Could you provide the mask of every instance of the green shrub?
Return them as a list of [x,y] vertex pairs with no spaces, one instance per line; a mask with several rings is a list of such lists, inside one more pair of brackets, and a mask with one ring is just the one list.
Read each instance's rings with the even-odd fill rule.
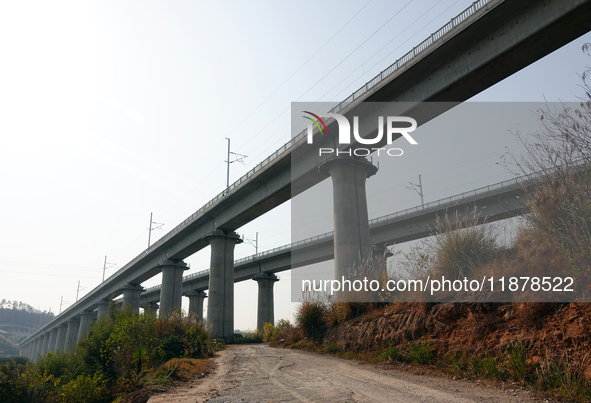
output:
[[333,343],[330,343],[326,348],[326,350],[328,353],[335,354],[341,351],[341,349],[337,344]]
[[15,364],[26,365],[29,361],[26,357],[20,356],[13,356],[11,357],[0,357],[0,365],[11,364]]
[[263,341],[268,342],[274,339],[278,331],[275,326],[271,323],[265,322],[263,328]]
[[326,304],[320,301],[303,301],[297,309],[296,316],[296,324],[303,330],[305,337],[308,337],[317,340],[321,339],[327,330],[326,317],[327,309]]
[[209,358],[213,353],[208,334],[202,322],[190,315],[173,314],[161,319],[148,315],[139,315],[127,310],[113,312],[92,324],[87,337],[78,344],[75,352],[49,353],[35,364],[24,366],[13,363],[0,366],[0,402],[25,402],[29,403],[64,402],[83,402],[96,403],[112,401],[115,395],[124,395],[142,387],[142,374],[145,370],[156,368],[161,364],[173,358]]
[[276,325],[269,323],[264,323],[263,341],[268,342],[274,340],[278,337],[284,338],[287,332],[293,329],[293,327],[290,321],[286,319],[281,319],[277,321]]
[[404,361],[404,357],[400,352],[396,346],[392,346],[388,348],[382,351],[382,352],[378,357],[383,360],[389,360],[402,362]]
[[64,403],[78,403],[82,402],[89,403],[97,403],[108,402],[112,400],[110,397],[106,387],[107,382],[100,374],[86,375],[80,375],[68,383],[62,386],[59,395],[59,402]]
[[406,353],[407,357],[412,363],[419,364],[430,364],[434,362],[433,349],[432,343],[427,341],[428,342],[417,342],[412,344],[407,348]]
[[71,381],[81,374],[88,371],[85,367],[81,356],[70,353],[60,352],[53,353],[49,352],[46,356],[40,358],[32,368],[40,374],[47,376],[50,376],[59,381],[63,384]]
[[526,379],[527,373],[527,352],[525,347],[520,341],[515,343],[510,343],[506,350],[506,361],[505,365],[509,374],[515,379]]

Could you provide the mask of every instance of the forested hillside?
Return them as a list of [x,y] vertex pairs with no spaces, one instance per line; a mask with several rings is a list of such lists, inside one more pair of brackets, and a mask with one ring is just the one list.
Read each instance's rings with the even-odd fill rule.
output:
[[20,301],[13,301],[2,299],[0,303],[0,325],[5,324],[10,324],[33,328],[37,328],[50,321],[55,316],[53,313],[45,311],[40,311],[25,303]]

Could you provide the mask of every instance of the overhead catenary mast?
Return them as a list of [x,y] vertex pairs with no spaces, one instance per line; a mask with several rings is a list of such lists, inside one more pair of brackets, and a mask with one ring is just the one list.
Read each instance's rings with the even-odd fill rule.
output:
[[152,230],[159,229],[161,229],[163,225],[166,225],[163,223],[154,222],[152,218],[153,218],[153,214],[151,211],[150,216],[150,220],[148,241],[148,248],[150,247],[151,243],[151,234]]
[[[227,151],[227,160],[223,161],[227,163],[227,179],[226,188],[229,188],[229,180],[230,168],[230,164],[234,162],[238,162],[243,164],[245,165],[244,159],[248,156],[234,152],[231,152],[230,145],[230,138],[226,137],[228,146]],[[231,161],[231,155],[233,155],[235,159]]]
[[419,173],[419,183],[417,184],[410,182],[408,183],[412,186],[410,187],[407,186],[407,189],[414,190],[420,195],[421,199],[421,204],[423,208],[424,206],[424,198],[422,182],[421,176]]

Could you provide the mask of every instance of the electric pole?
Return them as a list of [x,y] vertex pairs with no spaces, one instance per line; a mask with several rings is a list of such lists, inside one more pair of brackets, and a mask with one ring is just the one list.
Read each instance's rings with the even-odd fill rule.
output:
[[417,184],[410,182],[408,183],[413,187],[408,187],[407,185],[407,189],[416,191],[420,196],[421,198],[421,203],[423,208],[424,206],[424,197],[422,183],[422,179],[420,173],[419,176],[419,183]]
[[103,283],[105,279],[105,273],[106,269],[112,267],[116,265],[115,263],[107,263],[107,256],[105,255],[103,270],[103,274],[102,281]]
[[[255,255],[258,254],[258,232],[256,232],[256,236],[254,240],[252,239],[250,239],[244,238],[244,240],[250,244],[255,247]],[[254,241],[254,244],[253,242]]]
[[228,147],[227,152],[227,189],[229,186],[229,179],[230,163],[230,138],[226,138]]
[[[150,216],[149,234],[148,241],[148,248],[150,247],[151,243],[151,234],[152,230],[158,229],[162,229],[163,223],[154,222],[152,219],[153,218],[153,214],[151,211]],[[152,226],[155,225],[154,227]]]
[[152,225],[152,220],[153,214],[151,211],[150,216],[150,221],[149,230],[148,245],[148,249],[150,246],[151,237]]
[[62,308],[63,303],[66,302],[66,303],[68,302],[63,300],[63,296],[62,295],[60,302],[60,307],[58,315],[61,314]]
[[[234,152],[231,152],[230,145],[230,138],[226,137],[228,145],[227,154],[227,161],[223,161],[227,163],[227,188],[229,188],[229,182],[230,164],[234,162],[239,162],[245,165],[244,161],[243,160],[248,156]],[[232,161],[230,160],[231,154],[236,158]]]

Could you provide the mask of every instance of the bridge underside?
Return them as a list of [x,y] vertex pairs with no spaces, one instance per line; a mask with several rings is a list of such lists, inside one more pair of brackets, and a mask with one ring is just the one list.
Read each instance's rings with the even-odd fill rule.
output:
[[[370,228],[370,232],[373,244],[381,247],[394,244],[399,244],[424,238],[430,236],[436,228],[438,218],[450,217],[453,225],[455,216],[459,218],[458,224],[488,223],[521,215],[526,211],[523,203],[524,191],[520,185],[516,185],[512,188],[473,197],[468,197],[457,203],[449,203],[396,217],[388,218],[373,224]],[[239,282],[252,279],[254,275],[261,273],[268,273],[272,274],[329,260],[334,259],[334,246],[332,236],[294,252],[289,249],[255,261],[235,265],[234,274],[234,281]],[[192,290],[207,290],[209,282],[209,275],[205,273],[200,276],[184,280],[183,285],[183,294]],[[141,299],[142,304],[158,301],[160,296],[159,288],[142,294]]]

